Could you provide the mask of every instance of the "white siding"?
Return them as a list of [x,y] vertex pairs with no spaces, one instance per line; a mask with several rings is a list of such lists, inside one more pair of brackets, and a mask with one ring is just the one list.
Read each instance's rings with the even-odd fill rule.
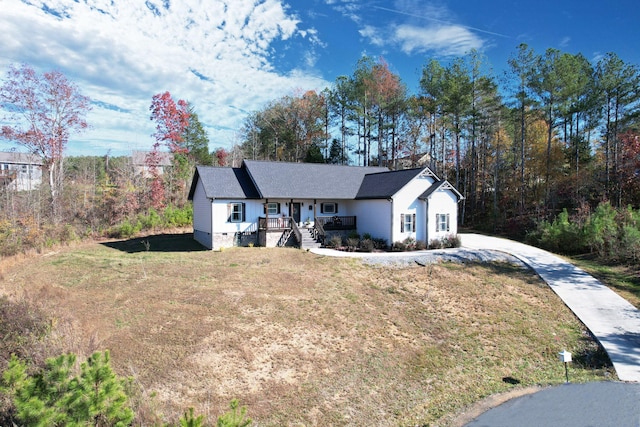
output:
[[[260,216],[264,216],[263,211],[263,202],[252,200],[229,200],[217,199],[213,201],[212,210],[213,218],[212,220],[214,233],[226,233],[247,232],[256,231],[258,218]],[[229,222],[228,205],[235,203],[244,203],[245,211],[245,221],[241,222]]]
[[[449,235],[457,235],[457,213],[458,205],[456,196],[451,191],[445,190],[443,191],[437,191],[431,195],[427,203],[427,222],[428,230],[427,243],[432,240],[439,239]],[[449,214],[450,218],[450,227],[449,231],[436,232],[436,214]]]
[[[425,221],[425,205],[417,198],[422,194],[433,184],[434,180],[431,176],[418,176],[412,180],[393,196],[393,219],[392,240],[390,240],[390,245],[395,242],[402,241],[410,237],[416,240],[426,242],[427,233]],[[405,232],[401,227],[402,220],[401,216],[405,214],[415,215],[416,222],[415,231]]]
[[211,200],[206,197],[204,189],[201,180],[198,180],[193,198],[193,220],[194,236],[195,240],[211,250],[213,248],[212,235],[212,207]]
[[[356,215],[358,233],[362,236],[363,234],[368,233],[374,238],[379,238],[387,240],[388,244],[392,244],[390,231],[392,222],[391,213],[391,202],[385,199],[379,199],[375,200],[359,200],[348,203],[344,202],[343,205],[348,205],[348,212],[346,215]],[[338,215],[345,215],[343,212]]]

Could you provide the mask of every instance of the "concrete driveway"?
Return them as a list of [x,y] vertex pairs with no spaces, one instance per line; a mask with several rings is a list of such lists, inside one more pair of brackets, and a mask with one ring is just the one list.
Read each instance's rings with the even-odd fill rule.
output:
[[640,311],[624,299],[582,270],[559,257],[546,251],[510,240],[473,234],[460,234],[463,248],[482,250],[488,249],[502,251],[513,255],[535,270],[538,274],[586,326],[602,345],[609,356],[621,381],[640,382]]

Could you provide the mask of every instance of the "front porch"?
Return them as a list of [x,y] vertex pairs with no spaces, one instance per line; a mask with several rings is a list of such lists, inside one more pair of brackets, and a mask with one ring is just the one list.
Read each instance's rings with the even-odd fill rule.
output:
[[[267,247],[280,246],[286,246],[291,243],[291,238],[294,236],[298,247],[303,247],[303,232],[298,224],[292,217],[279,216],[277,217],[258,217],[258,236],[260,244]],[[357,220],[356,216],[321,216],[315,217],[313,223],[308,226],[303,226],[302,229],[308,229],[308,231],[315,241],[324,244],[327,238],[327,234],[332,234],[332,232],[345,232],[357,230]]]

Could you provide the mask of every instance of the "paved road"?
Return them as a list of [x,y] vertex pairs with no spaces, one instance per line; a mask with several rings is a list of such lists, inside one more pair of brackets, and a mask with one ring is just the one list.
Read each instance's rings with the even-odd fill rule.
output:
[[490,249],[502,251],[512,254],[534,269],[540,276],[597,338],[608,354],[620,379],[626,381],[640,382],[640,311],[624,299],[585,272],[555,255],[540,249],[505,239],[472,234],[460,234],[463,248],[476,249]]
[[583,384],[567,384],[542,390],[538,392],[511,400],[482,414],[469,423],[464,427],[535,427],[550,426],[573,427],[640,427],[640,384],[615,382],[595,382]]

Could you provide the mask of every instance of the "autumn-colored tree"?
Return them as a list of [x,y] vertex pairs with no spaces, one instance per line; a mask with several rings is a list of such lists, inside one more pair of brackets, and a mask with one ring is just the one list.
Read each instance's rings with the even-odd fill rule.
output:
[[228,151],[223,148],[219,148],[215,151],[214,156],[215,162],[217,166],[222,166],[220,167],[228,166],[228,159],[229,155]]
[[173,156],[172,165],[173,167],[169,179],[169,190],[170,201],[175,203],[183,191],[191,171],[187,157],[189,149],[186,145],[184,135],[189,126],[190,111],[189,104],[183,100],[174,101],[169,91],[153,96],[150,108],[151,114],[150,119],[156,122],[156,131],[153,135],[156,140],[152,152],[148,154],[145,160],[152,176],[152,181],[150,190],[152,206],[159,208],[164,206],[167,191],[164,187],[164,180],[159,167],[160,159],[159,149],[162,144],[166,145]]
[[2,127],[1,136],[25,147],[28,152],[40,155],[48,172],[53,220],[57,223],[60,219],[60,197],[63,186],[63,153],[71,135],[89,128],[85,118],[90,108],[90,99],[80,93],[79,88],[58,71],[52,71],[39,74],[28,64],[20,67],[10,66],[4,83],[0,87],[0,103],[7,112],[5,119],[9,124]]
[[640,204],[640,180],[638,180],[638,171],[640,171],[640,131],[628,130],[620,136],[620,140],[622,148],[622,157],[620,161],[621,167],[620,173],[622,200],[623,202],[637,206]]
[[190,112],[188,103],[184,100],[180,100],[176,103],[168,91],[161,94],[154,95],[152,99],[152,103],[150,107],[151,115],[150,119],[156,122],[156,131],[153,135],[157,142],[166,144],[171,153],[184,153],[189,150],[184,146],[184,135],[185,131],[189,125]]

